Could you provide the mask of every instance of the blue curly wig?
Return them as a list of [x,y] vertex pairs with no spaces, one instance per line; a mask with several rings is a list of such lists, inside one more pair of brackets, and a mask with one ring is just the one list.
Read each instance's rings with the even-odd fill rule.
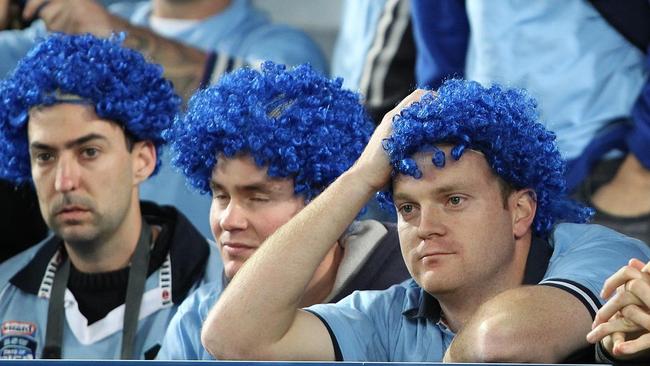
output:
[[[37,106],[47,106],[62,102],[58,95],[72,95],[93,106],[98,117],[119,123],[134,141],[149,140],[153,142],[160,157],[163,142],[162,132],[171,125],[181,101],[174,91],[171,83],[162,77],[162,67],[147,62],[140,53],[122,46],[124,34],[115,35],[108,39],[100,39],[88,34],[84,35],[53,34],[38,44],[21,60],[12,74],[0,83],[0,177],[19,183],[31,180],[28,149],[27,126],[30,108]],[[161,164],[158,158],[155,174]]]
[[[411,105],[394,118],[392,135],[383,142],[395,172],[420,178],[422,174],[412,157],[416,153],[423,151],[432,151],[432,163],[441,169],[445,163],[445,153],[433,145],[443,143],[452,143],[451,157],[457,161],[466,149],[481,151],[485,156],[494,173],[515,189],[531,188],[536,194],[537,210],[533,225],[533,233],[545,237],[554,224],[561,222],[585,222],[592,215],[592,210],[569,199],[566,194],[565,163],[555,144],[555,135],[538,122],[536,103],[524,90],[509,89],[496,85],[486,88],[476,82],[460,80],[448,80],[439,89],[436,95],[427,94],[418,102]],[[391,192],[380,192],[380,198],[383,202],[392,201]]]
[[190,99],[187,113],[175,120],[172,128],[165,132],[176,154],[172,163],[182,170],[191,185],[204,194],[208,194],[211,175],[219,154],[230,158],[243,154],[250,154],[259,167],[268,167],[268,175],[272,177],[292,177],[294,182],[294,192],[309,201],[352,165],[364,148],[374,127],[363,108],[357,94],[341,88],[342,79],[330,80],[312,69],[309,65],[302,65],[290,70],[271,62],[265,62],[259,71],[248,68],[239,69],[222,77],[216,85],[198,92]]

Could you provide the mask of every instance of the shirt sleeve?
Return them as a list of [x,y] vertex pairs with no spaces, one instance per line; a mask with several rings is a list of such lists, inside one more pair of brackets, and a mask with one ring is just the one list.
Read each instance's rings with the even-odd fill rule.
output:
[[[314,314],[323,321],[330,332],[335,350],[338,343],[343,361],[385,361],[390,359],[389,354],[388,335],[398,333],[396,322],[390,322],[390,316],[396,311],[389,309],[394,306],[401,306],[402,302],[398,300],[398,286],[394,286],[385,291],[356,291],[336,304],[319,304],[305,309]],[[401,313],[399,309],[396,313],[401,317]]]
[[210,360],[214,359],[205,349],[201,342],[201,328],[208,311],[218,298],[222,292],[222,288],[215,283],[210,283],[203,286],[197,290],[180,305],[178,310],[172,319],[169,324],[163,340],[162,346],[157,356],[157,360]]
[[632,258],[637,258],[645,262],[650,258],[650,249],[642,242],[636,239],[630,238],[600,225],[559,224],[554,232],[551,241],[555,248],[546,273],[540,284],[556,287],[565,290],[578,298],[586,307],[593,317],[604,302],[599,295],[606,279],[627,263]]

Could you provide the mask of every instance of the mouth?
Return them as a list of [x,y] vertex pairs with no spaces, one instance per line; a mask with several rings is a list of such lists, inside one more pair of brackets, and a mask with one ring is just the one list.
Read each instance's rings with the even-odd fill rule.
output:
[[90,210],[84,207],[75,205],[69,205],[63,207],[57,211],[55,215],[60,218],[64,220],[74,220],[79,219],[86,215]]
[[82,206],[74,205],[68,205],[59,209],[56,213],[57,214],[67,213],[72,212],[85,212],[89,211],[88,209]]
[[420,260],[440,258],[448,256],[455,254],[452,252],[433,252],[429,253],[425,253],[420,255]]
[[242,256],[247,254],[249,255],[257,249],[257,247],[249,245],[243,243],[231,242],[224,242],[222,245],[225,252],[231,256]]

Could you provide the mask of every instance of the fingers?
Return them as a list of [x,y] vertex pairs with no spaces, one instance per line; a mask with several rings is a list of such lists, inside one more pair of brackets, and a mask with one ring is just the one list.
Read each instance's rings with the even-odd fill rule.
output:
[[641,351],[650,349],[650,288],[650,262],[646,264],[637,259],[632,259],[606,281],[601,294],[602,298],[610,298],[608,302],[599,310],[592,326],[592,331],[587,334],[587,341],[594,343],[602,340],[602,345],[613,355],[618,357],[633,355]]
[[[650,273],[650,262],[649,262],[642,268],[642,272],[646,273]],[[640,263],[642,263],[642,262],[636,259],[632,259],[631,261],[636,261]]]
[[408,95],[402,100],[393,109],[386,113],[386,114],[382,119],[382,125],[386,121],[392,121],[393,117],[401,112],[405,108],[415,102],[419,101],[424,95],[432,92],[427,90],[421,89],[416,89]]
[[57,32],[72,33],[70,28],[73,24],[68,17],[67,10],[70,4],[59,1],[54,1],[50,2],[46,2],[41,8],[37,10],[38,14],[38,17],[44,21],[48,30]]
[[646,311],[647,307],[642,308],[636,305],[629,305],[622,309],[620,313],[623,318],[631,322],[640,327],[645,331],[650,330],[650,314]]
[[[597,326],[588,333],[586,338],[588,342],[595,344],[607,336],[612,335],[618,332],[630,333],[631,332],[637,332],[643,329],[642,327],[625,318],[620,316],[616,316]],[[612,344],[616,341],[621,342],[621,335],[616,335],[616,338],[612,337]]]
[[603,288],[601,292],[601,296],[605,299],[610,298],[614,291],[620,286],[624,284],[628,281],[632,279],[638,278],[642,278],[642,271],[629,265],[627,265],[618,270],[615,274],[608,278],[605,282]]
[[641,301],[640,305],[645,307],[646,309],[650,309],[650,274],[642,273],[642,278],[638,279],[633,279],[627,282],[624,287],[625,291],[632,294]]
[[10,19],[10,0],[0,0],[0,30],[4,30],[8,28],[9,27]]
[[613,349],[621,344],[626,341],[626,333],[622,332],[615,332],[611,334],[611,345],[608,351],[613,353]]
[[628,265],[640,271],[644,271],[643,270],[646,265],[646,264],[639,260],[635,258],[633,258],[629,260]]
[[22,18],[27,20],[34,19],[39,16],[40,11],[46,6],[47,6],[50,1],[48,0],[28,0],[23,10]]
[[390,111],[382,118],[382,122],[376,128],[362,154],[353,167],[367,184],[369,190],[376,191],[381,190],[390,180],[392,168],[389,162],[389,158],[384,147],[384,140],[389,137],[392,130],[392,121],[394,116],[401,112],[404,108],[417,101],[428,92],[423,90],[416,90],[403,99],[397,106]]
[[650,334],[645,334],[633,340],[622,342],[614,346],[611,352],[613,356],[617,356],[632,355],[650,349]]
[[593,329],[601,324],[608,322],[615,314],[626,306],[631,305],[642,305],[641,300],[631,293],[627,291],[624,291],[623,287],[619,287],[622,289],[616,293],[597,313],[593,322],[592,327]]

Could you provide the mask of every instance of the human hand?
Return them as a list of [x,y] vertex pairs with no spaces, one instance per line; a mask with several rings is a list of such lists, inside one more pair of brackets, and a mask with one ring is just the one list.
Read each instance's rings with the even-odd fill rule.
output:
[[10,13],[10,0],[0,0],[0,30],[3,30],[10,29],[9,25],[11,20]]
[[30,22],[24,21],[22,18],[21,13],[22,5],[21,7],[22,0],[0,0],[0,30],[9,30],[22,29],[29,25]]
[[650,263],[646,264],[636,259],[632,259],[627,266],[623,267],[606,281],[601,293],[602,297],[609,300],[598,312],[592,326],[592,330],[587,336],[587,340],[592,343],[600,341],[603,347],[612,355],[619,359],[627,359],[644,357],[650,354]]
[[383,141],[390,136],[392,129],[392,122],[395,116],[399,114],[403,109],[420,100],[422,96],[431,92],[423,89],[417,89],[402,100],[397,106],[385,114],[381,122],[376,128],[367,145],[362,154],[352,168],[363,172],[359,175],[370,186],[372,190],[377,191],[383,188],[389,182],[392,169],[390,165],[388,157],[383,147]]
[[61,32],[70,34],[91,33],[99,37],[108,37],[112,32],[117,31],[118,18],[110,14],[104,7],[93,0],[29,0],[24,9],[22,15],[24,19],[30,19],[37,17],[44,21],[48,30],[57,32]]

